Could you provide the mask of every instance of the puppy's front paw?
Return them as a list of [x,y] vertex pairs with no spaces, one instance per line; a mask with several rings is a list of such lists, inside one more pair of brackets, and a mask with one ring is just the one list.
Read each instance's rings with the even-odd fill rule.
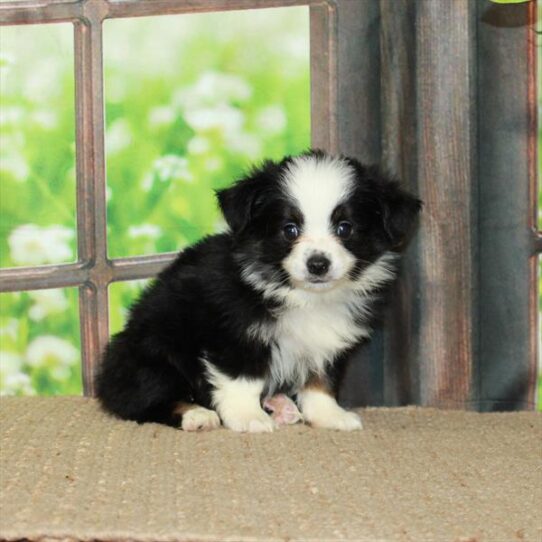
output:
[[362,425],[360,417],[354,412],[347,411],[338,405],[335,399],[327,393],[321,390],[308,389],[300,392],[301,409],[303,413],[305,420],[314,427],[349,431],[362,429]]
[[197,431],[210,430],[220,426],[220,420],[216,412],[197,405],[196,407],[190,409],[185,412],[182,417],[181,428],[185,431]]
[[260,408],[230,413],[222,416],[222,419],[224,426],[238,432],[249,432],[253,433],[262,432],[272,432],[275,425],[272,418]]
[[360,417],[354,412],[347,411],[339,407],[337,409],[329,412],[324,412],[312,417],[309,421],[311,425],[315,427],[340,430],[347,431],[358,430],[362,429],[362,422]]

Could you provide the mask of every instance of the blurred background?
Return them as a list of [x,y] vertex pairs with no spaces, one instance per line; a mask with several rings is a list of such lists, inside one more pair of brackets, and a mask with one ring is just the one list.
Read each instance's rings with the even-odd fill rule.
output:
[[[303,151],[310,146],[309,12],[307,7],[208,14],[200,14],[105,21],[104,28],[104,71],[105,77],[108,235],[109,257],[114,258],[178,250],[206,235],[224,228],[213,192],[235,181],[252,163]],[[73,31],[71,23],[39,26],[3,27],[0,36],[0,267],[33,266],[76,261],[75,142]],[[82,394],[77,287],[60,289],[0,294],[0,393],[4,395]],[[146,281],[132,281],[110,285],[110,332],[121,330],[127,309]]]

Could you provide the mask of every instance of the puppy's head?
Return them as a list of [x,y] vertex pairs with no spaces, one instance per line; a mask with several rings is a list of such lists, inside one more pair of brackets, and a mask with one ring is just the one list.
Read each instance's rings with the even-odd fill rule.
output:
[[242,256],[243,265],[258,275],[260,280],[276,280],[295,288],[323,292],[358,279],[365,269],[387,251],[398,251],[405,245],[421,206],[420,201],[400,188],[397,183],[386,178],[374,167],[365,167],[353,158],[332,157],[316,150],[297,157],[289,157],[278,163],[269,161],[230,188],[218,192],[219,203]]

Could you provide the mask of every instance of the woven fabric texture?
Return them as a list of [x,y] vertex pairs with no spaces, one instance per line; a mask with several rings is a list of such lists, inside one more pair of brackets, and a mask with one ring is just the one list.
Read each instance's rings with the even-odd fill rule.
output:
[[531,412],[492,414],[414,408],[361,410],[365,430],[349,433],[313,429],[299,424],[268,434],[238,434],[222,429],[204,433],[189,433],[153,424],[142,425],[116,420],[102,412],[94,399],[65,397],[61,398],[5,398],[0,400],[1,458],[0,538],[9,540],[160,541],[442,541],[481,542],[542,540],[542,415]]

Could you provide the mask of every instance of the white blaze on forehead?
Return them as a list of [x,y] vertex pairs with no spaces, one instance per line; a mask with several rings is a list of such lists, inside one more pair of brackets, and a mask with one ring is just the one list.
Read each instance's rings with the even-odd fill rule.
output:
[[329,234],[332,213],[337,206],[347,198],[352,190],[354,171],[344,160],[331,157],[302,156],[294,159],[283,176],[284,188],[289,196],[295,201],[304,218],[303,234],[307,236],[319,236]]

